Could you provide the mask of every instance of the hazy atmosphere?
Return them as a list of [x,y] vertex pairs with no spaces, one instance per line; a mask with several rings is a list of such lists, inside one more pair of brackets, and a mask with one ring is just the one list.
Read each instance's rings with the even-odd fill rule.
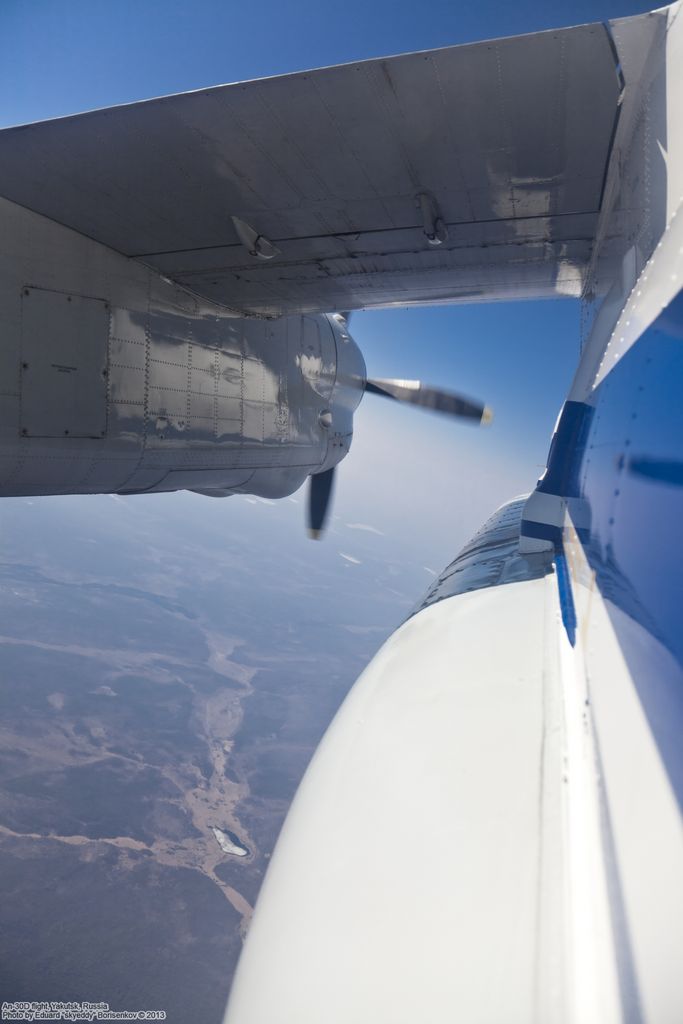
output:
[[[117,1009],[165,1009],[168,1021],[219,1023],[245,929],[283,817],[312,752],[343,697],[375,652],[482,521],[502,502],[533,487],[545,464],[549,439],[580,352],[580,303],[563,301],[357,312],[349,325],[373,377],[418,378],[483,400],[494,409],[494,423],[481,429],[366,396],[356,414],[353,450],[338,470],[331,526],[319,544],[306,539],[304,490],[278,502],[242,496],[216,500],[192,494],[3,499],[0,509],[0,1000],[102,1000]],[[210,85],[375,56],[638,13],[648,6],[631,2],[483,3],[261,3],[100,0],[0,0],[0,123],[3,127]]]

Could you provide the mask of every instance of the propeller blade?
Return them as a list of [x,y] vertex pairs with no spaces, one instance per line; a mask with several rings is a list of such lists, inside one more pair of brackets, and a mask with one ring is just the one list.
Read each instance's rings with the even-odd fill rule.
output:
[[313,474],[310,478],[308,512],[308,530],[310,538],[317,540],[321,538],[327,515],[333,486],[334,474],[334,467],[321,473]]
[[481,403],[447,391],[427,386],[416,380],[378,379],[368,379],[365,386],[367,392],[414,405],[447,415],[475,420],[483,425],[489,424],[493,418],[492,410]]

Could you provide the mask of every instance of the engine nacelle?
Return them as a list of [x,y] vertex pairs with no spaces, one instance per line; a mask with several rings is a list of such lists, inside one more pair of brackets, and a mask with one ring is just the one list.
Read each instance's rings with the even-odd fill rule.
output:
[[341,315],[289,316],[274,321],[243,317],[200,299],[146,267],[45,218],[0,199],[0,235],[10,243],[0,253],[0,321],[3,325],[3,393],[0,397],[0,495],[91,493],[142,493],[188,489],[218,496],[239,492],[277,498],[292,493],[310,476],[339,462],[350,448],[353,412],[363,394],[366,367]]

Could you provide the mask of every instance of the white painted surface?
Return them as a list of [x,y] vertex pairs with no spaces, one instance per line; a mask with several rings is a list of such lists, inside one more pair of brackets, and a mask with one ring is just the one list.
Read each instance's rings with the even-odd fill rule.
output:
[[440,1021],[516,1022],[564,1020],[564,913],[561,718],[556,642],[558,618],[554,576],[466,594],[438,603],[407,622],[386,644],[357,683],[318,750],[291,809],[267,876],[236,978],[227,1019],[233,1024]]
[[[565,542],[572,575],[578,623],[576,654],[589,696],[592,725],[599,742],[605,803],[610,815],[603,823],[605,837],[611,836],[615,861],[610,870],[614,911],[622,917],[622,928],[615,937],[624,975],[633,995],[624,1020],[646,1020],[658,1024],[680,1024],[683,1016],[683,824],[679,807],[612,623],[627,620],[624,612],[603,600],[572,525],[568,524]],[[652,667],[651,686],[660,678],[672,678],[673,655],[632,620],[624,623],[632,635],[641,635]],[[658,713],[665,718],[670,694],[661,692]]]
[[393,635],[358,681],[316,753],[289,814],[269,870],[234,983],[226,1024],[310,1024],[440,1022],[605,1024],[636,1021],[676,1024],[683,1018],[683,836],[680,812],[612,624],[617,611],[604,603],[579,548],[569,547],[578,624],[576,647],[571,647],[561,620],[556,576],[457,595],[423,610]]
[[600,799],[599,762],[590,709],[589,692],[580,657],[570,643],[565,630],[561,627],[557,632],[562,685],[564,772],[563,782],[565,878],[568,934],[566,946],[567,1018],[581,1024],[606,1024],[623,1020],[620,992],[615,950],[614,925],[610,903],[607,868],[605,861]]
[[683,281],[683,203],[673,216],[656,248],[635,285],[617,322],[609,340],[592,383],[592,389],[597,388],[618,362],[623,357],[678,293]]

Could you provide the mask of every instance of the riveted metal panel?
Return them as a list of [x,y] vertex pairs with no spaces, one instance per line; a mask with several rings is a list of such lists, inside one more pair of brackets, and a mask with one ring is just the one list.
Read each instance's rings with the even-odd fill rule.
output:
[[[201,296],[238,312],[269,316],[411,302],[457,301],[580,293],[592,248],[622,89],[617,57],[605,26],[598,24],[404,55],[203,90],[2,131],[0,137],[0,193],[150,266]],[[150,335],[223,346],[224,328],[208,318],[190,329],[181,316],[165,313],[150,316]],[[241,218],[279,250],[272,260],[257,260],[241,242],[234,219]],[[440,246],[431,246],[419,200],[430,196],[448,231]],[[627,22],[643,46],[650,36],[650,15]],[[638,83],[626,67],[626,88]]]
[[146,349],[145,342],[125,340],[110,336],[109,347],[109,397],[110,417],[112,405],[134,403],[143,405],[144,401],[145,383]]
[[22,298],[21,434],[31,437],[101,437],[105,435],[107,420],[107,356],[110,316],[108,303],[101,299],[25,287]]
[[182,388],[173,388],[149,387],[149,415],[164,417],[168,416],[179,417],[185,417],[187,412],[187,391]]
[[240,353],[231,353],[219,352],[216,367],[216,393],[221,396],[232,398],[241,396],[242,384],[242,358]]
[[188,397],[190,416],[210,419],[214,417],[216,400],[214,394],[199,393],[191,392]]

